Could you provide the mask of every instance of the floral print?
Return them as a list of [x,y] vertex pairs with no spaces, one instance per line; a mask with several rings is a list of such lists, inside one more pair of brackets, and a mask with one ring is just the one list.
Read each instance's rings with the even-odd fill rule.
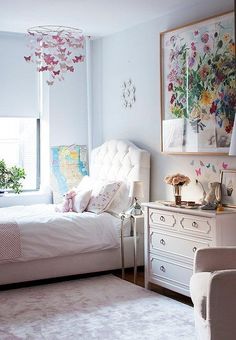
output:
[[235,78],[235,45],[233,27],[233,16],[225,16],[212,22],[199,25],[197,30],[192,28],[176,31],[166,35],[164,43],[165,50],[167,51],[165,55],[168,60],[168,64],[165,73],[165,95],[167,92],[167,98],[165,103],[166,111],[170,119],[175,118],[185,118],[189,119],[190,125],[196,133],[201,133],[206,127],[206,121],[210,119],[215,123],[216,128],[224,129],[225,134],[231,134],[235,115],[236,105]]

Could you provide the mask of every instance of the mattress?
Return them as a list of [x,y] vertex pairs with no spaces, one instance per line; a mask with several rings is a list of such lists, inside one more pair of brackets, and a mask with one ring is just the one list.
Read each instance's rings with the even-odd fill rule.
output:
[[[82,253],[99,251],[107,249],[118,248],[120,245],[120,233],[121,223],[120,219],[106,212],[98,215],[90,212],[78,213],[73,212],[65,213],[59,213],[55,211],[55,205],[40,204],[29,206],[19,206],[4,208],[0,208],[0,223],[10,223],[14,221],[19,229],[21,246],[21,255],[16,259],[8,259],[3,262],[27,261],[36,259],[54,257],[70,255]],[[130,236],[130,226],[128,219],[124,225],[124,234]]]

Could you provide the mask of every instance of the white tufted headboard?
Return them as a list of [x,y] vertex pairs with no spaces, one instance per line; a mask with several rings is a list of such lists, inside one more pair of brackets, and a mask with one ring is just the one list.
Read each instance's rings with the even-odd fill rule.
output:
[[149,193],[150,171],[150,154],[146,151],[139,148],[129,141],[123,140],[111,140],[92,150],[90,168],[90,176],[95,179],[104,180],[121,180],[129,182],[138,180],[143,181],[144,187],[144,199],[141,201],[149,201]]

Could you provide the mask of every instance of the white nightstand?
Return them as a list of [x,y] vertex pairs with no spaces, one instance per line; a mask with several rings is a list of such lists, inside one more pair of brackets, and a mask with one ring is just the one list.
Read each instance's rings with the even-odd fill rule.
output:
[[120,214],[121,222],[121,253],[122,273],[122,277],[124,280],[125,274],[125,263],[124,244],[124,223],[125,219],[129,219],[131,224],[131,236],[133,237],[134,245],[134,283],[136,283],[137,275],[137,259],[138,255],[137,240],[137,224],[139,220],[144,221],[144,216],[143,214],[139,215],[135,215],[131,214],[122,213]]

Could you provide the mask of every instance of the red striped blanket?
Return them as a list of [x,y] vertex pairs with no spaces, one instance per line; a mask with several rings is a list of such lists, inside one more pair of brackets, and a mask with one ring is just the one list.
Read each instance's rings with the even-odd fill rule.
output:
[[11,260],[21,257],[21,246],[20,235],[20,231],[19,227],[17,223],[13,221],[0,221],[0,261]]

